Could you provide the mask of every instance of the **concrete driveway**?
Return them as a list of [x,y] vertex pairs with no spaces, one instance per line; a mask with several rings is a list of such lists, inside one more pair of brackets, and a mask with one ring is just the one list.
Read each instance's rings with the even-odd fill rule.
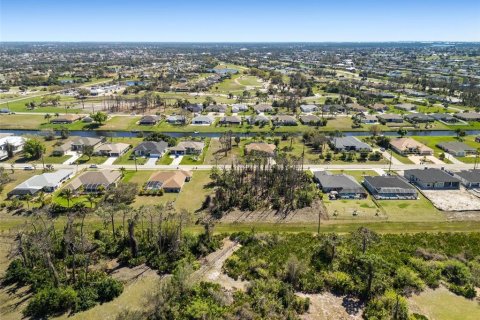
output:
[[[426,164],[430,163],[437,164],[445,164],[444,162],[437,158],[433,156],[425,156],[411,155],[407,157],[414,163],[417,164]],[[424,157],[427,161],[425,163],[424,161]]]
[[454,164],[463,164],[463,162],[459,160],[452,155],[446,152],[443,154],[445,154],[445,158],[449,160]]
[[71,157],[62,163],[65,165],[67,165],[73,163],[79,158],[81,157],[81,154],[78,153],[74,151],[69,151],[65,154],[71,156]]
[[105,165],[112,165],[114,162],[118,157],[110,157],[102,164]]
[[158,161],[158,158],[148,158],[147,162],[143,165],[146,166],[155,166],[157,161]]
[[172,156],[170,157],[174,159],[173,160],[171,164],[169,164],[173,166],[177,166],[179,165],[183,158],[183,156]]

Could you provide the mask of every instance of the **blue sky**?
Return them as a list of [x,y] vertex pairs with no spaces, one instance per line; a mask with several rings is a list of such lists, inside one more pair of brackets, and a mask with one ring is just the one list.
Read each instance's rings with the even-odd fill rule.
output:
[[442,40],[449,41],[480,41],[480,0],[435,0],[382,0],[333,0],[327,1],[293,0],[289,1],[279,0],[241,0],[205,1],[181,0],[171,1],[156,0],[0,0],[0,41],[145,41],[206,42],[317,41],[428,41]]

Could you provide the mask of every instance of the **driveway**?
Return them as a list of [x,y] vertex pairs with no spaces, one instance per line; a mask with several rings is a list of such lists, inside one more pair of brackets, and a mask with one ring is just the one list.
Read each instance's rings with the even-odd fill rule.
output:
[[158,158],[148,158],[147,162],[143,165],[146,166],[155,166],[157,161],[158,161]]
[[102,164],[105,165],[112,165],[117,158],[118,157],[110,157]]
[[[411,155],[407,157],[414,163],[417,164],[422,164],[420,165],[432,163],[435,164],[445,164],[444,162],[437,158],[433,156],[425,156]],[[426,160],[426,162],[424,162],[424,157]]]
[[449,160],[454,164],[464,164],[464,163],[456,158],[452,155],[446,152],[443,154],[445,154],[445,158]]
[[170,165],[174,166],[178,166],[183,158],[183,156],[171,156],[173,159],[172,163]]
[[66,155],[70,155],[71,157],[62,163],[65,165],[67,165],[73,163],[79,158],[81,157],[81,154],[78,153],[73,151],[70,151],[66,152]]
[[377,151],[381,153],[384,158],[389,161],[391,160],[392,164],[395,165],[402,165],[402,162],[396,158],[392,156],[391,155],[389,152],[385,151],[381,151],[380,149],[376,148],[372,150],[375,151]]

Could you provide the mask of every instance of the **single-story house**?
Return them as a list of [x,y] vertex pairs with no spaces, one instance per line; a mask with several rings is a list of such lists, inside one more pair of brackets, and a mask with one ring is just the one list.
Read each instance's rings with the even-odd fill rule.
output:
[[55,172],[49,172],[34,176],[30,178],[18,185],[11,191],[8,193],[8,197],[17,196],[23,196],[28,195],[32,196],[36,195],[39,191],[48,192],[52,192],[56,190],[62,183],[70,178],[74,174],[74,170],[62,169]]
[[390,145],[393,150],[398,153],[405,156],[410,154],[419,155],[433,155],[433,150],[421,143],[411,138],[404,137],[402,138],[390,139]]
[[270,122],[269,118],[263,115],[255,115],[257,116],[252,116],[246,117],[247,122],[251,125],[260,125],[264,124],[265,125],[270,123]]
[[71,141],[67,141],[67,142],[55,147],[52,152],[52,155],[55,156],[61,156],[65,155],[68,151],[70,151],[72,147],[72,143]]
[[164,141],[158,141],[160,142],[152,141],[144,141],[138,145],[133,149],[133,153],[137,156],[140,156],[154,158],[158,158],[162,157],[167,150],[168,146],[168,143]]
[[71,150],[74,151],[80,151],[80,152],[84,150],[84,148],[90,146],[95,148],[96,147],[105,141],[105,138],[85,137],[77,137],[72,139],[70,143],[71,145]]
[[406,111],[412,111],[416,109],[417,107],[416,105],[409,103],[401,103],[403,104],[398,104],[394,106],[394,108],[399,110]]
[[365,176],[363,183],[366,188],[372,195],[376,199],[389,200],[406,199],[413,200],[418,198],[418,193],[416,188],[410,184],[403,178],[399,176],[393,175],[386,176]]
[[249,110],[249,107],[247,105],[243,104],[233,104],[231,109],[232,113],[245,112]]
[[95,149],[94,153],[103,156],[114,157],[118,157],[124,154],[130,149],[131,145],[126,143],[106,143],[99,146]]
[[334,105],[323,105],[321,108],[322,111],[326,113],[344,113],[346,112],[346,108],[345,107],[341,105],[336,104]]
[[430,116],[439,121],[441,121],[447,123],[455,123],[460,122],[458,119],[450,114],[446,113],[433,113],[435,114],[431,114]]
[[377,115],[377,117],[379,120],[379,122],[390,123],[403,123],[403,118],[401,115],[397,114],[381,114]]
[[50,123],[55,124],[69,124],[81,119],[81,116],[74,114],[67,114],[65,115],[61,115],[50,120]]
[[85,116],[82,120],[82,122],[87,123],[92,123],[94,121],[92,117],[90,116]]
[[22,151],[26,140],[24,137],[11,135],[12,134],[2,134],[0,137],[0,160],[8,159],[8,155],[7,146],[10,145],[14,154],[18,153]]
[[274,144],[270,144],[262,142],[253,142],[246,145],[245,146],[245,154],[248,155],[257,155],[268,156],[272,157],[275,155],[276,147]]
[[185,124],[186,122],[186,117],[182,115],[171,115],[166,118],[166,122],[170,124]]
[[458,178],[465,187],[470,189],[475,188],[480,188],[480,169],[472,169],[468,170],[464,170],[457,172],[453,172],[453,177]]
[[306,115],[300,115],[299,118],[301,123],[307,125],[317,125],[319,124],[321,120],[318,116],[310,114]]
[[227,112],[227,105],[219,104],[217,105],[214,104],[207,106],[205,109],[206,112],[212,112],[223,113]]
[[331,199],[359,199],[367,197],[367,192],[352,176],[344,174],[332,174],[326,171],[315,171],[314,174],[314,178],[324,193],[329,193]]
[[428,115],[421,113],[412,113],[404,116],[404,117],[408,122],[413,123],[425,123],[434,122],[435,120],[434,118]]
[[100,171],[87,171],[83,173],[79,176],[74,179],[68,184],[64,187],[72,190],[73,191],[78,191],[81,187],[83,192],[88,193],[97,192],[111,188],[116,186],[121,177],[121,172],[114,170],[102,170]]
[[305,105],[300,105],[300,110],[305,113],[310,113],[314,112],[318,110],[318,107],[316,105],[312,104],[309,104]]
[[191,123],[193,124],[191,125],[210,125],[214,122],[214,118],[209,116],[200,115],[193,118]]
[[382,112],[388,110],[388,106],[384,104],[380,103],[376,103],[368,107],[371,109],[378,112]]
[[372,115],[367,115],[361,114],[357,116],[359,117],[361,122],[365,124],[373,124],[378,123],[378,118]]
[[416,184],[419,188],[424,189],[460,189],[460,180],[443,170],[434,168],[426,168],[424,169],[412,169],[404,171],[404,177],[412,183]]
[[160,121],[160,117],[155,115],[145,115],[139,120],[139,124],[142,125],[155,125]]
[[242,120],[241,117],[235,116],[225,116],[221,118],[219,122],[220,124],[231,125],[240,125],[242,124]]
[[366,112],[369,110],[365,107],[360,105],[361,104],[355,103],[348,103],[347,105],[346,103],[347,110],[349,110],[355,112]]
[[480,121],[480,113],[474,112],[460,112],[462,113],[457,113],[454,115],[455,117],[465,121]]
[[183,187],[184,183],[190,181],[192,175],[191,171],[179,170],[177,171],[173,171],[157,172],[152,175],[147,182],[145,186],[145,190],[162,190],[168,193],[179,193]]
[[191,112],[198,113],[202,112],[204,109],[203,105],[201,104],[191,104],[186,106],[185,109]]
[[205,146],[204,142],[196,141],[181,141],[175,146],[170,148],[169,150],[170,154],[177,155],[186,155],[193,154],[197,155],[201,154]]
[[448,142],[442,142],[437,144],[437,148],[438,147],[446,152],[458,157],[464,157],[468,155],[476,154],[477,151],[476,148],[469,146],[466,144],[462,142],[456,141],[452,141]]
[[330,145],[332,149],[338,152],[349,151],[368,151],[368,152],[372,151],[372,148],[367,144],[361,141],[357,138],[352,136],[347,136],[345,137],[332,137],[330,140]]
[[288,115],[279,115],[272,117],[272,123],[277,126],[296,126],[297,124],[295,117]]
[[256,105],[253,107],[254,111],[258,114],[261,113],[268,113],[273,112],[273,109],[272,105],[266,104],[258,104],[260,105]]

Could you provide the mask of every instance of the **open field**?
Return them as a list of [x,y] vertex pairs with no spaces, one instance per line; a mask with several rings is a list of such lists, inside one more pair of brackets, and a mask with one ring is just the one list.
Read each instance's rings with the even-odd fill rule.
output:
[[477,320],[480,314],[480,306],[478,302],[474,300],[469,300],[463,297],[455,295],[443,286],[440,286],[437,290],[427,289],[419,295],[413,295],[409,300],[409,306],[413,312],[425,315],[429,320]]

